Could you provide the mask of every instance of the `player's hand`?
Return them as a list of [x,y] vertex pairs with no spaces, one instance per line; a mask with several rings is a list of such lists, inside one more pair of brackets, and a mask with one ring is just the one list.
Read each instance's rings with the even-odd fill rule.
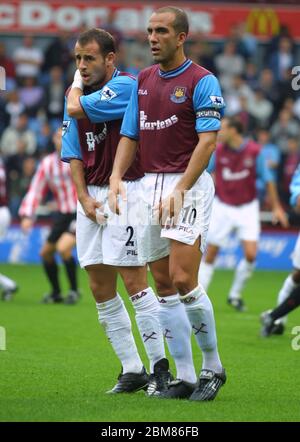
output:
[[21,221],[21,228],[24,233],[27,233],[32,229],[34,222],[31,218],[27,217],[23,217]]
[[289,227],[289,223],[287,214],[286,213],[280,205],[273,209],[273,224],[280,223],[282,227],[287,228]]
[[71,88],[78,88],[82,90],[83,90],[83,81],[79,70],[78,68],[75,72],[73,82]]
[[80,202],[87,217],[96,223],[98,223],[97,216],[97,210],[101,209],[103,205],[101,202],[97,201],[93,198],[88,195],[86,196],[80,200]]
[[179,190],[174,190],[171,194],[164,199],[160,201],[158,209],[159,211],[159,218],[161,225],[165,226],[169,226],[176,225],[180,212],[183,206],[184,198],[184,192]]
[[108,196],[108,200],[109,206],[111,211],[116,214],[119,215],[121,214],[118,198],[121,197],[123,201],[126,201],[127,197],[126,196],[126,192],[124,184],[120,178],[118,177],[111,177],[110,179],[110,183]]

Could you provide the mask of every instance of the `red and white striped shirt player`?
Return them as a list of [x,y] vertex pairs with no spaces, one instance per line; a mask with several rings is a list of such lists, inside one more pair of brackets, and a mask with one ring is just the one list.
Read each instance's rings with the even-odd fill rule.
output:
[[28,191],[23,200],[18,214],[22,217],[32,217],[34,214],[36,209],[41,201],[50,189],[57,205],[57,210],[61,213],[65,214],[76,213],[77,197],[76,190],[71,177],[70,168],[68,164],[61,162],[59,154],[55,151],[54,153],[47,155],[41,162],[32,180]]

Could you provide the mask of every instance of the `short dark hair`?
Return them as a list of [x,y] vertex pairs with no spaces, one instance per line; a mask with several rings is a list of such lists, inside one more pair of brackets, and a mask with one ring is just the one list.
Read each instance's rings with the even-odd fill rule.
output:
[[234,128],[237,132],[238,134],[242,135],[244,132],[244,126],[242,122],[237,118],[231,117],[232,118],[228,118],[228,127],[230,127]]
[[77,40],[80,46],[84,46],[93,41],[96,41],[99,47],[101,53],[104,57],[111,52],[116,53],[116,46],[114,37],[108,32],[103,29],[97,28],[92,28],[85,31],[80,34]]
[[177,34],[181,33],[182,32],[186,33],[186,35],[188,35],[189,29],[189,24],[187,14],[185,11],[177,7],[173,6],[168,6],[164,7],[161,7],[153,12],[157,14],[164,13],[172,12],[175,16],[175,19],[173,23],[173,27]]

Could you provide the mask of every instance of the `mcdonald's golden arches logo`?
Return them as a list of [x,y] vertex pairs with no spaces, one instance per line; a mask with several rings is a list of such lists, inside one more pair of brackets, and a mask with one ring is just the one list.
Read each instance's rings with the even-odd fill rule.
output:
[[268,36],[272,35],[276,35],[279,31],[280,26],[280,22],[277,14],[275,10],[270,8],[261,9],[259,8],[252,8],[246,20],[247,31],[256,35]]

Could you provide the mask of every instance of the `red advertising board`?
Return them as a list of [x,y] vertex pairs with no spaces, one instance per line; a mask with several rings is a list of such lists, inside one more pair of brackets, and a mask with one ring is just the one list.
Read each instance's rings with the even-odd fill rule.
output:
[[[7,1],[0,1],[0,33],[22,33],[26,32],[54,34],[60,31],[76,31],[82,27],[104,26],[111,11],[115,11],[114,18],[115,24],[126,34],[132,34],[146,29],[148,19],[152,11],[163,4],[162,2],[137,3],[133,2],[115,2],[85,1],[76,0],[68,1],[27,1],[17,0]],[[267,37],[276,34],[281,23],[287,24],[292,34],[296,39],[300,39],[300,7],[252,5],[195,3],[183,2],[177,3],[188,12],[191,26],[191,33],[201,32],[210,37],[217,38],[227,36],[232,25],[241,22],[245,22],[249,31],[260,37]]]

